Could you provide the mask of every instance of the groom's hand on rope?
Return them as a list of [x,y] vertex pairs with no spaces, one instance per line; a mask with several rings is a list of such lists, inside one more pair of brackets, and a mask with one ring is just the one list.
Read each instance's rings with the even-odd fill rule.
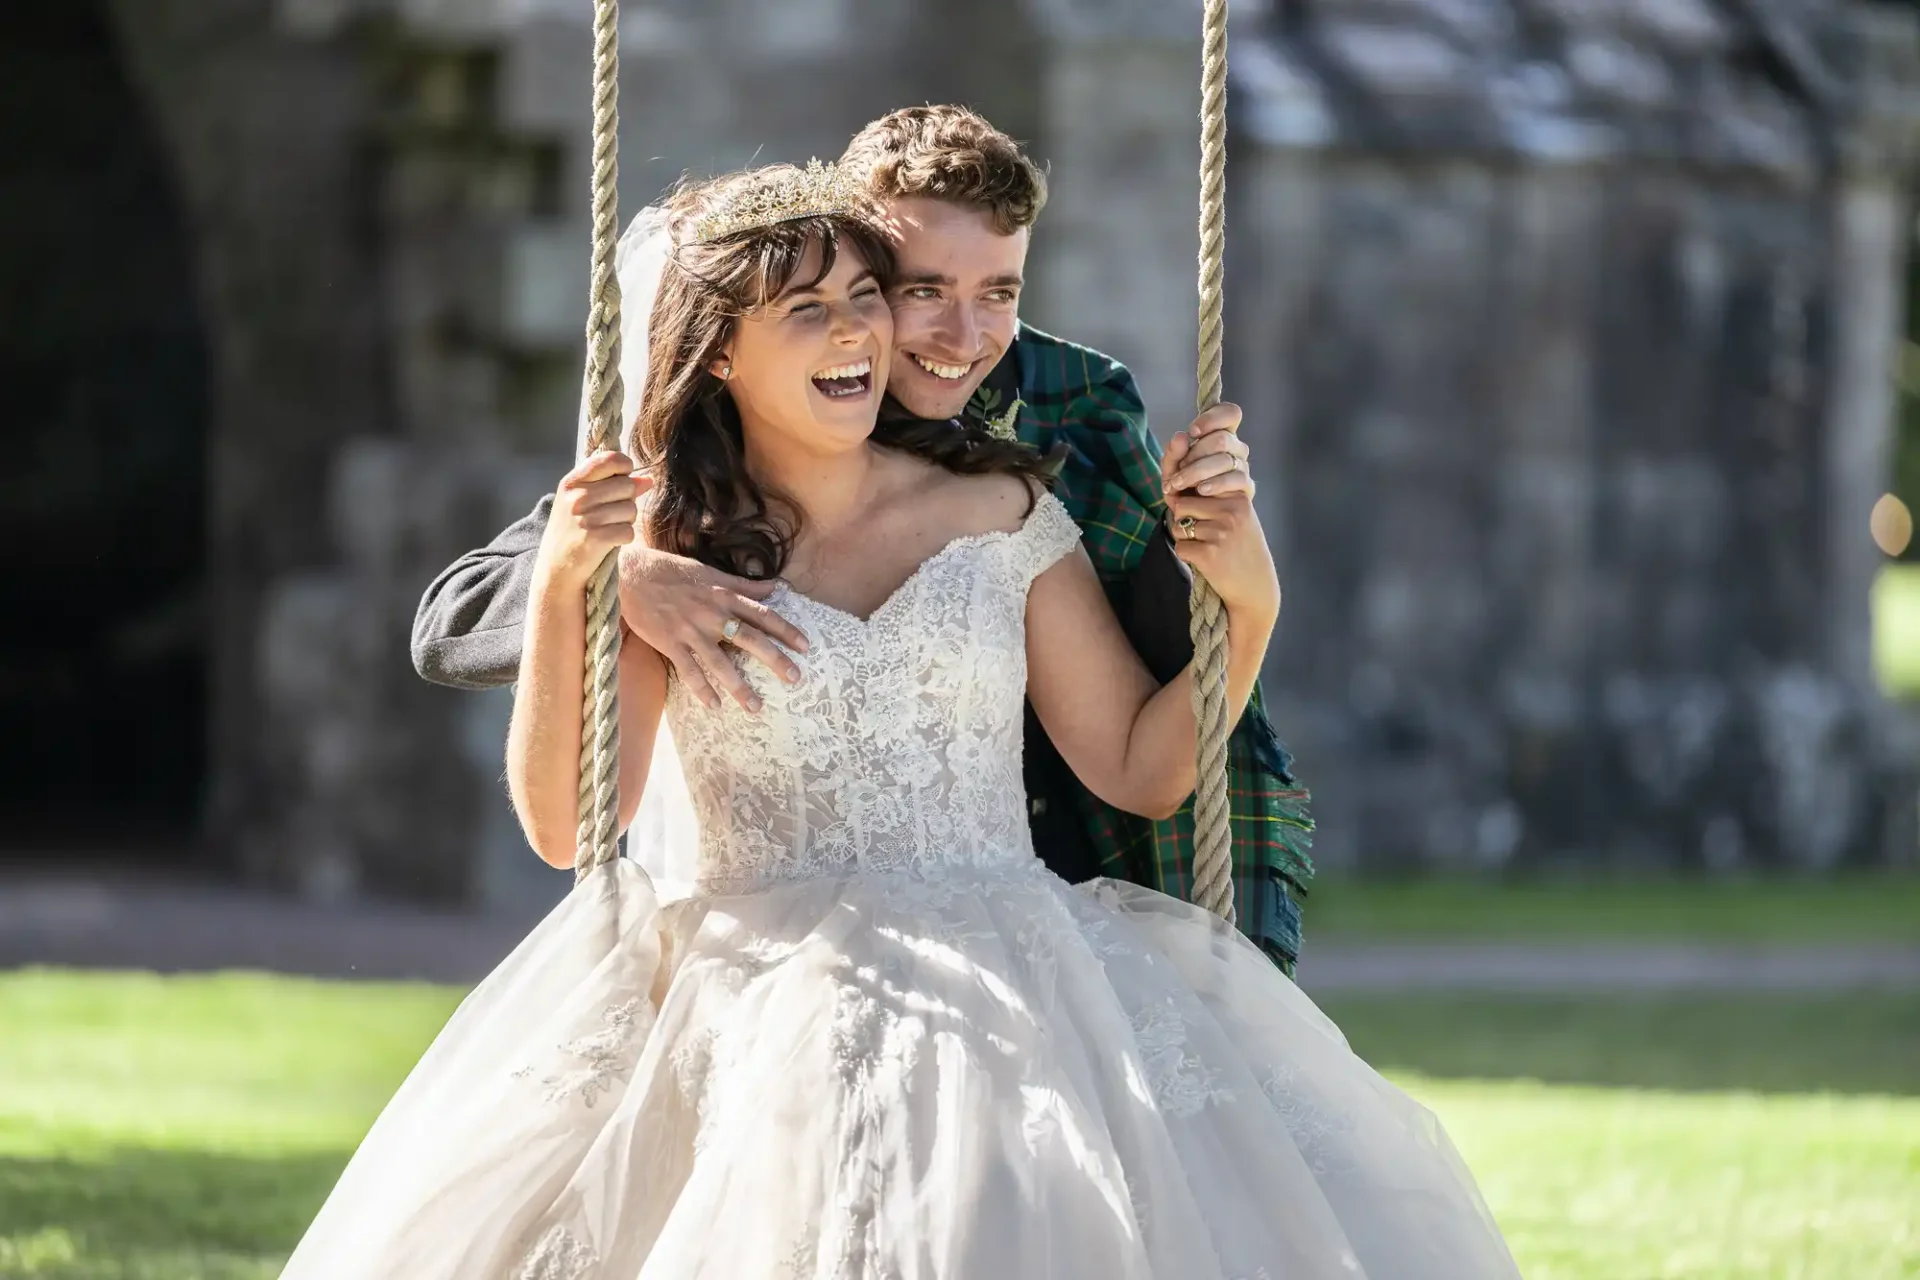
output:
[[619,576],[622,614],[627,625],[641,639],[669,660],[685,686],[706,706],[716,709],[727,696],[749,711],[758,711],[761,702],[726,649],[731,647],[755,659],[787,683],[798,683],[801,673],[780,646],[798,654],[807,651],[806,636],[763,602],[777,584],[729,575],[692,559],[635,544],[622,551]]
[[1238,406],[1223,401],[1199,415],[1189,428],[1171,440],[1162,462],[1163,487],[1177,557],[1205,576],[1231,612],[1246,611],[1269,622],[1278,616],[1281,591],[1269,548],[1253,504],[1255,485],[1248,466],[1249,450],[1237,433],[1243,416]]

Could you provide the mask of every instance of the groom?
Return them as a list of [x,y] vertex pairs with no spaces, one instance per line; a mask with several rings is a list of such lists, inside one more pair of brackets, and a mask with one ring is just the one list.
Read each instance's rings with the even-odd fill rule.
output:
[[[900,110],[870,124],[851,141],[839,164],[861,176],[886,210],[897,235],[899,278],[890,300],[896,324],[888,412],[941,421],[964,417],[1064,457],[1055,492],[1083,529],[1085,545],[1131,640],[1157,679],[1170,680],[1191,658],[1185,571],[1172,552],[1161,495],[1161,456],[1131,374],[1110,358],[1019,324],[1018,307],[1030,232],[1047,198],[1044,176],[1013,140],[964,107],[932,106]],[[1257,686],[1229,745],[1234,867],[1239,927],[1290,973],[1300,948],[1300,902],[1310,879],[1308,797],[1264,712]],[[778,658],[766,638],[797,649],[805,642],[792,626],[759,603],[771,589],[638,544],[623,551],[620,573],[622,614],[638,634],[668,657],[692,691],[709,703],[748,692],[716,639],[729,617],[747,624],[734,641],[750,659]],[[411,644],[416,669],[429,681],[466,689],[504,686],[516,675],[533,562],[552,502],[551,495],[487,546],[461,557],[429,586],[416,615]],[[1104,873],[1190,900],[1194,829],[1191,802],[1166,820],[1149,820],[1106,806],[1077,782],[1028,709],[1025,764],[1035,847],[1055,872],[1075,883]],[[1222,460],[1224,438],[1195,444],[1182,463],[1182,480]]]

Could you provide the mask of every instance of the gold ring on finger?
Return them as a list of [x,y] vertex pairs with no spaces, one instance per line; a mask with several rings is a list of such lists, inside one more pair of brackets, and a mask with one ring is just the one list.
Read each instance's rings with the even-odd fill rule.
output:
[[720,632],[720,639],[723,644],[730,644],[735,640],[741,628],[741,624],[738,618],[728,618],[723,625]]
[[1176,525],[1184,539],[1191,540],[1197,538],[1197,522],[1195,517],[1188,515],[1180,518]]

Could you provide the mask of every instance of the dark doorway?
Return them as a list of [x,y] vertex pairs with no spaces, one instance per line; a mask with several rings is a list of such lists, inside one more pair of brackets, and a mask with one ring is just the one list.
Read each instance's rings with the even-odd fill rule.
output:
[[65,856],[194,858],[206,764],[206,676],[200,605],[205,563],[203,532],[208,401],[206,348],[195,302],[190,240],[157,133],[117,57],[111,30],[98,0],[7,0],[0,8],[0,440],[0,557],[0,858]]

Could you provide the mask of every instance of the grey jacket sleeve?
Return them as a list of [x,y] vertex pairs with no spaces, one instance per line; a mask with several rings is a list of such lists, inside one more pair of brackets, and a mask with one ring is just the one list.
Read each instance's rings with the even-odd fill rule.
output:
[[473,691],[504,686],[516,680],[536,556],[555,498],[550,494],[542,498],[531,513],[506,528],[484,547],[467,553],[438,575],[426,590],[417,609],[411,635],[411,655],[417,673],[431,683]]

